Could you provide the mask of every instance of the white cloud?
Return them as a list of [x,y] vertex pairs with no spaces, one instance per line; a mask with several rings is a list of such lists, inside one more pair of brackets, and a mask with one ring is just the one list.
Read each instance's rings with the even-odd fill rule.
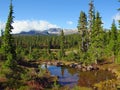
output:
[[[36,30],[40,31],[45,30],[49,28],[58,28],[58,26],[54,24],[52,24],[46,21],[42,20],[20,20],[22,21],[17,20],[16,21],[15,20],[13,24],[14,30],[13,28],[12,33],[18,33],[22,31]],[[5,26],[5,24],[4,23],[0,23],[1,27],[0,28],[4,28]]]
[[5,23],[1,22],[0,23],[0,30],[5,28]]
[[71,21],[67,21],[68,26],[69,25],[72,25],[74,23]]
[[112,18],[116,20],[114,21],[116,21],[120,20],[120,13],[118,13]]

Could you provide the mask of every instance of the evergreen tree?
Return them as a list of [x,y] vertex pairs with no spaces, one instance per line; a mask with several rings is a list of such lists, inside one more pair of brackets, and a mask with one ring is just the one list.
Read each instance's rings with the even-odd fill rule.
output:
[[87,54],[89,42],[89,37],[87,27],[87,17],[85,13],[86,12],[81,11],[80,14],[80,16],[78,22],[78,26],[77,26],[79,33],[80,36],[79,39],[80,37],[79,42],[79,51],[80,53],[79,52],[80,58],[80,59],[83,63],[84,62],[88,59],[88,54]]
[[87,18],[86,14],[82,11],[81,10],[80,16],[78,22],[78,26],[77,27],[80,34],[80,39],[82,39],[78,42],[80,42],[80,46],[79,47],[81,48],[80,51],[85,52],[88,50],[88,37],[87,24]]
[[92,31],[94,21],[95,17],[95,9],[94,5],[93,0],[91,0],[89,4],[89,14],[88,27],[89,31]]
[[64,39],[65,41],[64,32],[62,29],[61,34],[60,38],[61,36],[60,46],[60,54],[61,58],[65,56],[64,45]]
[[8,18],[5,29],[2,40],[2,49],[4,54],[6,58],[5,65],[10,68],[14,68],[15,64],[16,66],[16,62],[15,59],[16,61],[16,56],[15,49],[14,40],[12,34],[11,34],[13,27],[12,25],[14,16],[13,15],[13,9],[12,2],[11,0],[10,9],[9,7],[10,11],[8,17]]
[[117,38],[118,34],[116,24],[115,25],[115,20],[113,20],[111,28],[111,32],[109,46],[110,49],[113,53],[113,58],[114,56],[113,61],[114,63],[115,61],[115,55],[117,55],[118,49],[117,45],[118,46],[117,44],[117,40],[118,36]]
[[96,64],[97,62],[97,60],[101,58],[103,52],[104,46],[104,39],[103,41],[104,37],[104,34],[102,26],[102,22],[99,12],[97,12],[96,15],[94,26],[92,31],[91,32],[91,39],[90,46],[89,50],[91,58]]
[[23,69],[19,68],[16,60],[16,54],[15,50],[16,50],[14,43],[15,45],[14,39],[11,33],[13,28],[13,27],[12,25],[14,16],[13,15],[13,9],[12,0],[11,0],[9,10],[10,10],[9,13],[5,29],[2,40],[2,50],[5,56],[5,60],[2,66],[1,74],[3,74],[6,78],[7,82],[6,80],[7,83],[6,84],[9,90],[10,89],[14,89],[18,88],[19,84],[20,74],[21,71],[23,71]]
[[47,47],[47,53],[50,54],[51,52],[50,47],[51,49],[51,40],[49,40],[47,39],[48,46]]
[[89,13],[88,26],[88,31],[89,37],[88,48],[90,46],[91,40],[91,35],[95,22],[95,9],[93,1],[94,2],[93,0],[90,0],[89,7],[89,11],[88,15]]

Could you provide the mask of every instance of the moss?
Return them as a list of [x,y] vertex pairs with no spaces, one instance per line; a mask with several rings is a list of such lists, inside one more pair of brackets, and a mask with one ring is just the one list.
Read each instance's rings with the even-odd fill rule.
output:
[[116,90],[117,89],[116,85],[117,87],[117,81],[114,79],[110,80],[109,80],[102,82],[99,83],[94,85],[94,89],[101,90]]

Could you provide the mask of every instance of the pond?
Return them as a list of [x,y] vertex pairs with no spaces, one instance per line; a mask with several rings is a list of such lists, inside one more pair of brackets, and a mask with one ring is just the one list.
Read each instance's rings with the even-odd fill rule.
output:
[[82,72],[77,69],[73,68],[63,67],[59,67],[51,65],[46,67],[48,68],[47,69],[50,71],[51,75],[56,76],[58,76],[59,80],[58,81],[60,85],[65,86],[67,85],[68,86],[71,88],[75,86],[76,85],[84,87],[93,87],[91,86],[95,84],[96,83],[100,83],[98,82],[103,81],[115,78],[113,74],[111,72],[100,70],[94,71],[90,71]]

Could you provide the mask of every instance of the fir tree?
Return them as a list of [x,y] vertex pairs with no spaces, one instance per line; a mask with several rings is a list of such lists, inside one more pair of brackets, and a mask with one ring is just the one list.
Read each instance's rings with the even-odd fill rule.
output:
[[115,55],[117,55],[118,49],[117,45],[118,46],[117,44],[117,40],[118,36],[117,38],[118,34],[116,24],[115,25],[115,20],[113,20],[111,28],[111,32],[109,46],[110,49],[113,53],[113,58],[114,56],[113,61],[114,63],[115,61]]
[[64,35],[64,31],[62,29],[61,34],[60,38],[61,36],[60,46],[60,54],[61,58],[65,56],[64,47],[64,42],[65,38]]
[[89,4],[89,14],[88,27],[89,31],[92,31],[94,21],[95,17],[95,9],[94,5],[93,0],[91,0]]
[[97,60],[101,58],[103,52],[104,46],[104,39],[103,41],[104,37],[104,34],[102,26],[102,22],[99,12],[97,12],[96,15],[95,21],[93,29],[91,33],[91,39],[89,51],[91,54],[90,54],[92,59],[96,64],[97,62]]
[[89,11],[88,15],[89,13],[88,26],[88,32],[89,36],[88,47],[90,46],[91,40],[91,35],[95,22],[95,9],[93,1],[94,2],[93,0],[90,0],[89,7]]
[[48,56],[51,52],[50,47],[51,49],[51,39],[47,39],[48,47],[47,45],[47,50]]
[[10,11],[8,17],[8,18],[5,29],[2,40],[2,49],[4,54],[6,58],[6,61],[5,62],[7,67],[11,68],[15,68],[14,67],[16,63],[15,59],[16,61],[16,56],[15,49],[14,40],[12,34],[11,34],[13,27],[12,25],[14,16],[13,15],[13,11],[12,0],[10,6]]
[[5,29],[2,40],[2,49],[5,56],[6,57],[4,62],[2,66],[2,70],[1,73],[5,75],[3,76],[5,76],[7,81],[6,86],[7,84],[8,89],[13,89],[18,88],[19,84],[17,83],[19,83],[21,68],[18,67],[16,59],[16,54],[15,50],[16,50],[14,43],[15,45],[14,39],[11,33],[13,28],[13,27],[12,25],[14,16],[13,15],[13,9],[12,0],[11,1],[9,9],[10,10],[9,13]]
[[80,38],[79,41],[79,50],[80,54],[79,52],[80,58],[80,60],[84,62],[85,62],[85,59],[86,61],[88,57],[87,54],[88,49],[89,39],[87,27],[87,17],[85,13],[86,12],[81,11],[80,14],[80,16],[78,22],[78,26],[77,26],[80,37],[78,38]]
[[88,50],[88,37],[87,24],[87,18],[86,14],[82,11],[81,10],[80,16],[78,22],[78,26],[77,27],[80,34],[80,39],[82,39],[78,41],[81,42],[78,44],[80,44],[79,48],[80,46],[80,51],[85,52]]

